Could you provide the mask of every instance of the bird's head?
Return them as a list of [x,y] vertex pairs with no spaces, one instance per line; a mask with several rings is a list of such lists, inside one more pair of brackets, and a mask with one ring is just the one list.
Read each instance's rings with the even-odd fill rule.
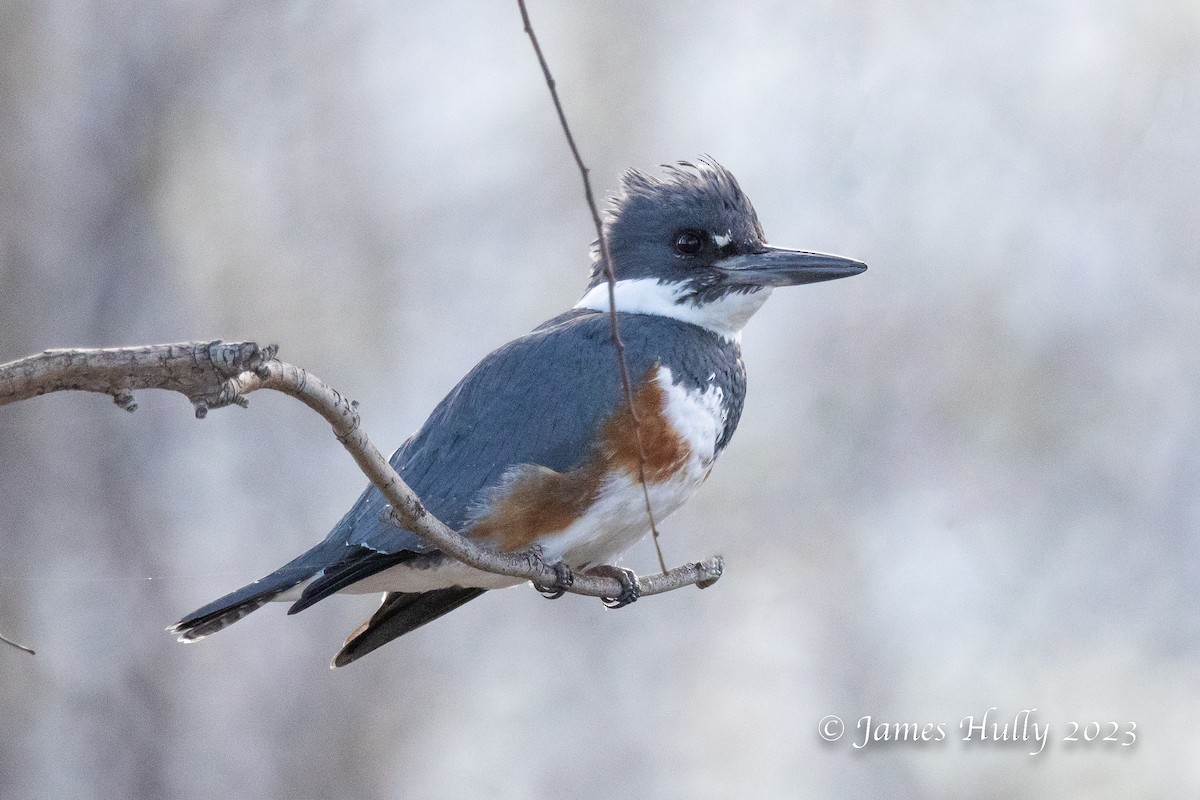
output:
[[[867,268],[863,263],[843,257],[771,247],[767,243],[754,208],[730,172],[710,157],[666,167],[662,178],[632,169],[623,176],[621,192],[612,199],[605,224],[605,235],[614,274],[617,311],[666,315],[713,330],[733,337],[776,287],[823,281],[858,274]],[[593,248],[594,262],[588,291],[577,307],[608,310],[607,285],[597,246]]]

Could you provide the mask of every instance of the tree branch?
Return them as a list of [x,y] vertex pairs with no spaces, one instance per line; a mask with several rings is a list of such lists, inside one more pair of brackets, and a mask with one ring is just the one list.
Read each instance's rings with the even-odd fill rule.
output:
[[[475,568],[548,586],[555,584],[556,570],[535,551],[503,553],[481,548],[434,517],[365,434],[354,402],[303,369],[276,359],[277,346],[262,347],[250,342],[224,343],[218,340],[125,348],[54,350],[0,365],[0,406],[55,391],[80,390],[110,394],[118,405],[132,412],[136,407],[132,392],[149,387],[183,393],[193,404],[200,419],[210,410],[230,405],[247,406],[246,395],[260,389],[272,389],[295,397],[327,420],[340,441],[365,474],[390,502],[395,523],[417,534],[447,554]],[[638,578],[641,595],[659,594],[693,584],[705,589],[721,576],[724,562],[718,556],[682,566],[660,574]],[[609,598],[620,596],[622,585],[614,578],[580,573],[567,591],[581,595]]]
[[0,643],[6,644],[31,655],[36,655],[36,652],[31,648],[11,640],[0,634]]
[[56,391],[79,390],[110,394],[118,406],[130,411],[137,409],[131,391],[149,388],[166,389],[183,393],[195,405],[197,418],[203,418],[209,408],[235,403],[245,405],[244,397],[230,396],[225,382],[243,372],[255,370],[275,356],[276,346],[260,349],[255,343],[224,343],[218,340],[210,343],[198,342],[105,349],[56,349],[0,365],[0,406]]

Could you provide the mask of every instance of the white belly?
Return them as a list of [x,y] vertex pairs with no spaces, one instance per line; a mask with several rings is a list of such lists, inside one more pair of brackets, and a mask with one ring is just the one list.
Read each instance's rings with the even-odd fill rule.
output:
[[656,525],[660,523],[692,497],[707,477],[714,460],[715,445],[724,427],[726,416],[719,387],[711,386],[704,392],[690,391],[673,384],[671,370],[661,366],[656,379],[666,392],[665,412],[672,426],[689,447],[690,455],[683,468],[669,480],[649,483],[645,491],[637,478],[618,472],[606,479],[594,503],[580,519],[563,531],[539,540],[549,557],[561,559],[576,567],[609,563],[651,532],[646,507],[647,493]]

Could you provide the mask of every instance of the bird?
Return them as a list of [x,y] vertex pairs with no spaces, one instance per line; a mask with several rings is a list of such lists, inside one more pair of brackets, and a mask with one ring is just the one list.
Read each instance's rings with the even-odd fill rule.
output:
[[[437,518],[481,546],[508,553],[538,547],[545,562],[617,577],[623,589],[613,606],[636,600],[636,575],[612,562],[651,531],[649,507],[655,521],[664,519],[697,492],[738,427],[746,391],[746,374],[741,352],[741,330],[776,288],[847,277],[866,271],[865,263],[845,257],[769,246],[753,206],[730,171],[709,156],[664,166],[658,173],[628,170],[605,210],[602,233],[612,274],[611,293],[599,239],[592,246],[590,280],[576,305],[484,357],[434,409],[425,423],[390,456],[391,464]],[[384,593],[380,608],[348,637],[330,666],[340,667],[492,590],[520,584],[522,580],[481,571],[451,558],[392,520],[384,495],[371,484],[324,540],[274,572],[190,613],[168,629],[187,643],[221,630],[271,601],[291,601],[290,615],[336,593]],[[610,318],[614,307],[630,391],[625,393]]]

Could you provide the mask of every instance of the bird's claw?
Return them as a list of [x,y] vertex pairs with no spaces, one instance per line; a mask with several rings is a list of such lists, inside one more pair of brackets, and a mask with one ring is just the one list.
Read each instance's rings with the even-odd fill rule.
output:
[[538,546],[534,546],[529,550],[530,560],[540,568],[548,567],[554,571],[554,580],[549,586],[534,582],[534,588],[547,599],[558,599],[562,597],[574,582],[574,574],[570,566],[560,560],[548,565],[544,557],[542,549]]
[[558,599],[562,597],[574,582],[574,573],[568,564],[559,561],[551,565],[555,573],[553,584],[549,586],[543,586],[535,583],[535,589],[548,599]]
[[599,565],[588,570],[589,574],[600,577],[610,577],[615,579],[621,584],[621,592],[615,597],[601,597],[602,601],[607,608],[616,609],[629,605],[639,599],[641,592],[636,574],[631,569],[610,565]]

